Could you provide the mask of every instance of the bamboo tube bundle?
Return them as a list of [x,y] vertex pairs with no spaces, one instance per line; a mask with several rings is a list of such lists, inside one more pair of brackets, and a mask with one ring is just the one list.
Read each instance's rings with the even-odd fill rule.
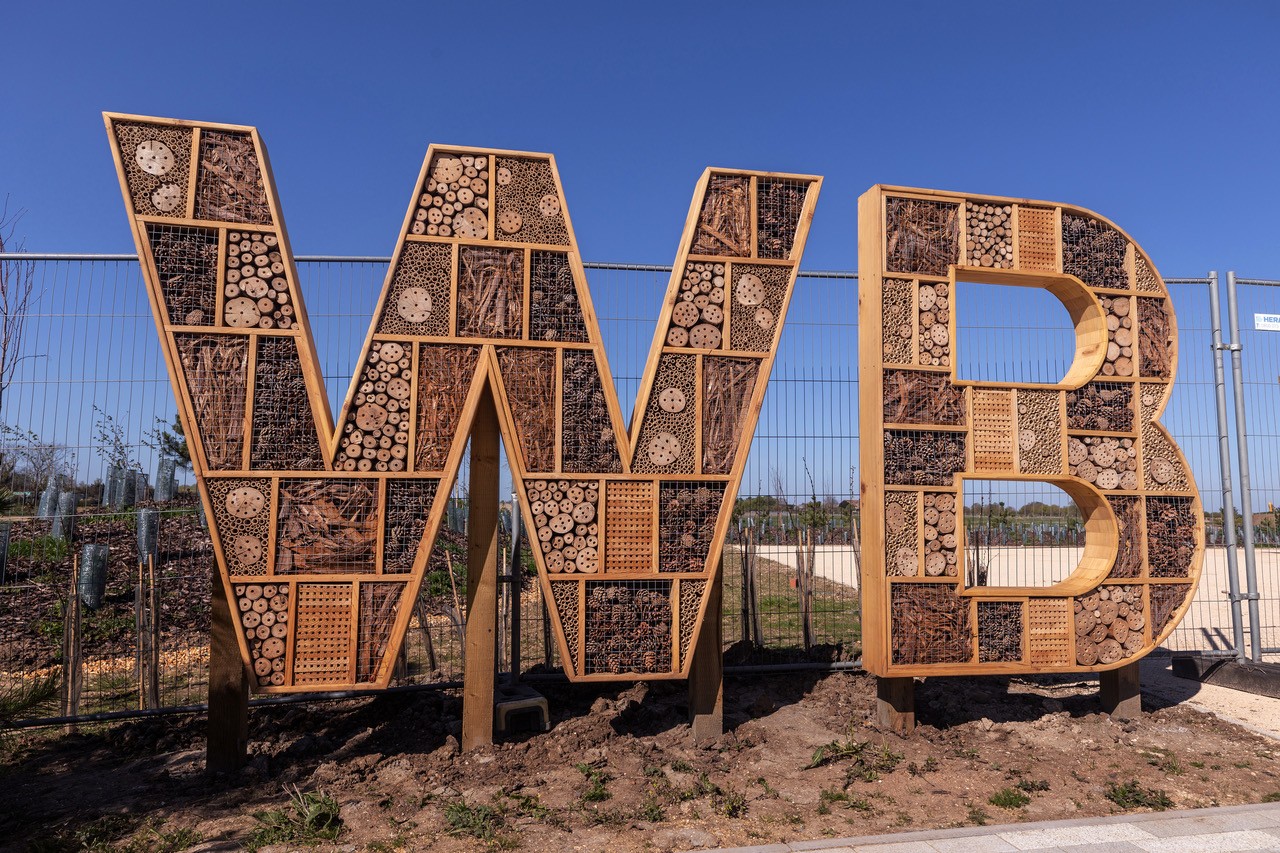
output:
[[1133,429],[1134,409],[1132,386],[1126,383],[1102,382],[1092,382],[1078,389],[1067,391],[1066,396],[1068,426],[1072,429],[1127,432]]
[[226,325],[239,328],[292,328],[295,321],[295,308],[291,301],[284,261],[276,234],[267,232],[242,232],[232,231],[227,234],[226,269],[224,276],[224,321]]
[[448,450],[458,429],[467,394],[479,360],[479,347],[470,346],[421,344],[419,348],[419,372],[416,450],[415,466],[417,471],[443,471]]
[[715,349],[721,345],[725,312],[726,284],[724,264],[707,262],[689,262],[680,284],[680,291],[673,305],[666,338],[668,346],[681,347],[688,346],[704,349]]
[[285,684],[285,655],[289,631],[289,609],[290,587],[286,584],[237,584],[234,589],[237,605],[239,622],[250,650],[253,672],[260,686],[281,686]]
[[891,588],[892,630],[891,644],[893,664],[963,663],[973,659],[968,600],[957,594],[954,585],[941,583],[894,583]]
[[642,473],[694,473],[696,458],[696,418],[698,403],[696,379],[697,374],[696,355],[667,353],[660,356],[651,394],[647,405],[638,444],[639,451],[633,461],[633,470]]
[[1118,526],[1119,540],[1117,556],[1109,577],[1118,578],[1131,578],[1140,576],[1142,565],[1141,540],[1143,519],[1141,499],[1133,497],[1109,496],[1109,501],[1116,516]]
[[886,201],[886,270],[904,273],[921,273],[931,275],[947,275],[949,266],[959,262],[959,204],[914,199],[889,197]]
[[1131,437],[1075,436],[1068,440],[1069,474],[1094,484],[1104,490],[1135,490],[1138,486],[1138,448]]
[[977,607],[978,659],[982,662],[1017,662],[1023,660],[1023,606],[1021,602],[979,601]]
[[1062,472],[1061,436],[1062,426],[1059,412],[1060,392],[1018,389],[1016,393],[1018,420],[1018,444],[1019,470],[1024,473],[1041,474],[1058,474]]
[[1151,628],[1153,637],[1158,636],[1165,631],[1175,612],[1184,604],[1190,593],[1192,587],[1188,584],[1152,584],[1148,587],[1150,598]]
[[711,543],[714,539],[717,519],[723,500],[725,484],[712,482],[662,482],[659,492],[658,568],[660,572],[702,572],[707,570],[707,559]]
[[251,453],[251,467],[264,470],[324,470],[324,465],[317,431],[295,341],[290,337],[263,336],[259,340],[255,377]]
[[599,507],[599,481],[539,480],[526,481],[526,490],[533,519],[535,545],[542,553],[542,561],[549,573],[575,573],[594,574],[600,570],[600,544],[597,518]]
[[919,286],[917,299],[918,309],[918,334],[920,363],[935,366],[949,366],[951,350],[950,337],[949,286],[945,283],[923,283]]
[[411,427],[412,343],[392,341],[373,341],[367,356],[364,371],[348,411],[335,466],[344,471],[398,472],[405,470],[408,453],[409,431]]
[[915,324],[912,317],[914,297],[914,286],[911,281],[898,279],[884,279],[882,285],[882,310],[883,314],[882,329],[883,360],[887,364],[910,364],[915,361],[913,353],[913,332]]
[[1135,285],[1137,290],[1141,292],[1160,292],[1162,288],[1158,277],[1143,254],[1135,248]]
[[1127,296],[1113,296],[1099,295],[1099,300],[1106,314],[1106,321],[1109,332],[1109,341],[1102,369],[1104,375],[1132,376],[1136,373],[1133,359],[1135,351],[1135,342],[1134,321],[1131,298]]
[[280,482],[278,530],[275,569],[276,574],[373,573],[376,569],[374,557],[378,526],[376,481],[353,479],[288,479]]
[[1113,664],[1136,653],[1144,645],[1146,617],[1142,585],[1103,585],[1084,596],[1075,598],[1073,602],[1074,616],[1076,660],[1080,665]]
[[1146,537],[1149,569],[1151,577],[1188,577],[1197,542],[1197,526],[1191,498],[1180,497],[1148,496],[1146,500]]
[[570,660],[566,665],[566,669],[578,670],[579,642],[579,583],[575,581],[563,583],[551,583],[552,601],[560,623],[565,641],[569,651]]
[[966,260],[968,265],[999,269],[1007,269],[1013,266],[1013,246],[1012,205],[996,205],[966,201]]
[[570,245],[559,193],[549,160],[541,158],[498,157],[494,189],[497,212],[496,239],[563,246]]
[[796,232],[809,184],[791,180],[774,180],[761,178],[758,182],[757,193],[757,255],[762,258],[781,259],[790,258]]
[[1142,410],[1142,441],[1143,469],[1146,487],[1151,490],[1165,492],[1188,492],[1191,488],[1188,470],[1179,459],[1176,449],[1156,423],[1156,410],[1168,390],[1167,386],[1151,383],[1139,384],[1139,397]]
[[606,402],[595,354],[588,350],[563,350],[562,406],[562,465],[565,472],[598,474],[621,472],[621,461],[611,418]]
[[730,257],[745,257],[751,254],[750,179],[741,176],[714,175],[710,178],[699,215],[691,251],[694,254]]
[[893,576],[917,576],[921,574],[921,557],[919,551],[919,500],[917,492],[890,492],[885,492],[885,558],[886,574]]
[[260,164],[250,134],[204,129],[200,138],[200,155],[196,189],[195,218],[213,220],[262,224],[273,224],[265,193]]
[[224,557],[233,575],[262,575],[267,573],[271,498],[272,492],[271,480],[265,479],[217,478],[206,481],[213,512],[214,528],[219,538]]
[[452,252],[451,246],[446,243],[405,242],[396,261],[391,285],[378,322],[378,331],[387,334],[410,334],[443,337],[449,334]]
[[727,474],[731,471],[741,440],[759,370],[759,362],[753,359],[707,357],[704,361],[703,426],[702,433],[703,449],[702,472],[706,474]]
[[[735,264],[732,269],[732,298],[730,323],[731,349],[758,352],[770,351],[781,320],[784,296],[789,279],[789,268],[780,266]],[[691,331],[691,343],[697,344]]]
[[669,581],[621,581],[589,583],[587,596],[585,673],[668,672],[672,669],[672,618],[671,585]]
[[521,450],[527,471],[552,472],[555,464],[555,407],[554,380],[556,357],[555,351],[548,348],[498,347],[497,352],[504,389],[511,404]]
[[884,370],[883,422],[890,424],[962,425],[965,420],[965,393],[963,388],[952,384],[948,374],[932,371],[902,370]]
[[183,373],[189,391],[192,410],[208,467],[212,470],[230,470],[242,467],[248,360],[248,344],[245,338],[222,335],[177,335],[176,340]]
[[963,528],[959,520],[960,513],[954,492],[924,493],[922,516],[924,537],[924,565],[925,575],[934,577],[941,576],[955,577],[958,572],[958,551]]
[[174,325],[211,326],[215,323],[217,278],[217,232],[211,229],[150,225],[148,229],[149,242],[169,320]]
[[377,680],[379,667],[385,655],[391,632],[404,589],[404,584],[397,582],[379,582],[375,583],[361,583],[359,589],[359,612],[356,654],[356,682],[367,683]]
[[1138,298],[1140,374],[1144,377],[1168,378],[1171,374],[1173,357],[1173,331],[1166,299],[1160,298]]
[[188,197],[187,188],[190,165],[192,132],[189,128],[143,125],[130,122],[113,122],[130,197],[136,214],[185,217]]
[[904,430],[886,430],[884,435],[885,483],[892,485],[950,485],[954,474],[965,471],[965,435],[957,433]]
[[707,582],[703,580],[691,579],[682,579],[679,583],[679,601],[678,620],[680,640],[680,663],[682,667],[689,657],[694,631],[698,623],[698,617]]
[[1126,268],[1127,240],[1110,225],[1095,219],[1064,212],[1062,216],[1062,251],[1063,271],[1078,278],[1088,286],[1115,289],[1130,289],[1130,284]]
[[530,269],[530,339],[542,341],[588,342],[586,327],[566,252],[536,251],[531,252]]
[[392,479],[387,481],[387,491],[382,570],[387,573],[407,573],[411,570],[426,531],[427,521],[438,489],[438,479]]
[[447,237],[454,236],[473,239],[486,239],[490,232],[488,211],[489,207],[490,161],[487,155],[443,152],[435,155],[430,166],[410,228],[411,234]]
[[459,336],[490,338],[520,338],[523,331],[523,253],[515,250],[462,246],[459,253],[457,332]]

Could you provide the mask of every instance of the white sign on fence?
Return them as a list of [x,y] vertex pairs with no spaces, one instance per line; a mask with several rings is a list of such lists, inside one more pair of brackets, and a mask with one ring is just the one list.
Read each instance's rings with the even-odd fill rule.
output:
[[1265,330],[1280,331],[1280,314],[1255,313],[1255,330]]

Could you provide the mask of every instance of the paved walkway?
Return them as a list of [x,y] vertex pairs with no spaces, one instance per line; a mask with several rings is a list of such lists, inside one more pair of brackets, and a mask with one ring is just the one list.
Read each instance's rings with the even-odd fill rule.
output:
[[1072,851],[1078,853],[1231,853],[1238,851],[1280,851],[1280,803],[1113,816],[1098,818],[928,831],[723,849],[719,853],[793,853],[797,851],[827,851],[831,853],[1001,853],[1005,851]]

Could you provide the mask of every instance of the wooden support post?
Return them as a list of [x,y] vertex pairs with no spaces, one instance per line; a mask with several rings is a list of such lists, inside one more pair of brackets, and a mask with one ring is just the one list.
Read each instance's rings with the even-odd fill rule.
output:
[[462,750],[470,750],[492,743],[494,728],[498,575],[499,431],[495,403],[490,388],[487,384],[481,395],[474,417],[471,434],[468,522],[468,569]]
[[880,724],[899,734],[908,734],[914,729],[915,723],[914,690],[914,680],[909,677],[877,677],[877,716]]
[[1140,686],[1139,665],[1136,661],[1118,668],[1100,672],[1100,695],[1104,711],[1114,717],[1125,719],[1135,719],[1142,714]]
[[208,703],[208,728],[206,758],[207,773],[234,772],[246,762],[248,736],[248,679],[237,640],[238,624],[232,613],[223,582],[215,565],[212,585]]
[[723,674],[721,585],[713,585],[707,604],[702,631],[694,648],[689,674],[689,716],[695,742],[719,738],[723,733]]

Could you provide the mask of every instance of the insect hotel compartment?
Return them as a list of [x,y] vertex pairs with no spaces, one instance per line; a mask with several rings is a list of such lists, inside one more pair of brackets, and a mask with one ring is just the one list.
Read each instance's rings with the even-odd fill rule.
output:
[[385,654],[405,586],[399,582],[361,583],[359,590],[359,612],[356,651],[356,681],[363,684],[377,680],[379,666]]
[[549,573],[575,573],[594,574],[600,569],[600,548],[598,519],[600,498],[598,480],[549,480],[527,480],[525,485],[533,520],[535,545],[542,553],[543,563]]
[[467,395],[479,361],[479,347],[471,346],[422,344],[419,348],[419,372],[418,409],[416,421],[415,466],[418,471],[440,471],[444,468],[450,446],[459,426]]
[[555,399],[554,388],[556,352],[547,348],[499,347],[497,353],[504,388],[511,407],[521,452],[527,471],[551,472],[555,465]]
[[963,388],[952,384],[949,374],[935,371],[909,370],[884,370],[883,419],[886,424],[962,425],[965,421],[965,392]]
[[885,278],[882,283],[882,341],[883,361],[887,364],[911,364],[915,362],[914,351],[914,284],[908,280]]
[[1107,382],[1092,382],[1080,388],[1066,392],[1066,398],[1068,427],[1073,430],[1089,430],[1123,432],[1133,432],[1134,416],[1133,386],[1129,383]]
[[152,224],[146,229],[169,324],[192,326],[211,326],[215,324],[217,297],[218,233],[211,229]]
[[206,481],[214,525],[231,575],[265,575],[267,571],[272,485],[269,479],[211,478]]
[[563,356],[562,403],[562,467],[566,472],[587,473],[616,473],[621,471],[621,460],[594,352],[589,350],[564,350]]
[[254,390],[253,430],[250,455],[252,468],[263,470],[322,470],[324,466],[319,441],[295,340],[291,337],[263,336],[258,342]]
[[523,252],[517,250],[460,246],[457,298],[457,334],[462,337],[501,338],[520,338],[523,333],[523,317],[522,310],[524,285]]
[[490,236],[489,215],[489,159],[486,155],[443,153],[434,156],[421,192],[410,228],[411,234],[447,237],[455,236],[472,239],[483,239]]
[[707,570],[707,560],[711,544],[714,540],[717,517],[723,502],[726,484],[714,482],[662,482],[659,491],[659,529],[658,534],[659,572],[702,572]]
[[948,266],[959,263],[959,204],[946,202],[894,197],[885,199],[886,217],[885,270],[897,273],[916,273],[940,276],[948,275]]
[[1167,389],[1166,386],[1144,383],[1138,386],[1139,403],[1142,409],[1142,439],[1143,469],[1146,488],[1153,491],[1170,492],[1188,492],[1191,486],[1185,466],[1178,460],[1178,453],[1164,433],[1154,421],[1154,413]]
[[275,233],[230,231],[227,235],[225,258],[223,323],[234,328],[292,328],[295,320],[295,309],[292,303],[283,255],[279,250],[279,240]]
[[1024,631],[1023,606],[1022,602],[977,601],[978,660],[982,662],[1021,662],[1023,658],[1023,635]]
[[961,511],[954,492],[924,493],[922,515],[925,553],[924,564],[925,575],[933,577],[942,576],[955,577],[958,572],[960,546],[964,530],[958,521]]
[[1174,614],[1185,602],[1191,592],[1191,584],[1153,584],[1148,587],[1150,598],[1150,608],[1153,636],[1158,636],[1166,630]]
[[885,494],[885,561],[887,575],[916,576],[921,574],[919,511],[919,494],[915,492],[904,492],[890,491]]
[[1057,230],[1055,209],[1049,208],[1038,208],[1019,205],[1017,209],[1018,224],[1017,231],[1017,245],[1018,267],[1023,270],[1053,272],[1059,271],[1057,247]]
[[185,217],[188,199],[187,195],[193,131],[187,128],[162,127],[124,122],[113,122],[129,193],[135,213],[142,215]]
[[1148,496],[1146,500],[1146,531],[1147,553],[1151,577],[1170,578],[1184,578],[1188,576],[1197,545],[1197,522],[1191,498]]
[[688,262],[680,284],[680,290],[673,305],[666,340],[668,346],[701,349],[717,349],[722,341],[726,289],[725,264],[708,262]]
[[1134,578],[1140,576],[1142,568],[1142,541],[1144,518],[1144,505],[1141,497],[1109,496],[1108,500],[1115,515],[1118,527],[1119,544],[1116,558],[1109,577],[1114,578]]
[[700,211],[691,250],[691,254],[729,257],[748,257],[751,252],[750,178],[713,174],[710,178]]
[[346,471],[403,471],[406,467],[411,415],[412,367],[412,345],[407,342],[374,341],[371,345],[360,382],[352,399],[340,444],[337,467]]
[[452,246],[441,243],[405,242],[402,247],[377,329],[380,333],[443,336],[449,334],[450,293]]
[[703,449],[702,472],[706,474],[729,474],[740,446],[759,370],[759,362],[753,359],[726,358],[706,356],[703,365],[703,380],[704,386],[702,435]]
[[1137,299],[1140,328],[1139,346],[1140,364],[1140,372],[1143,377],[1168,378],[1171,373],[1174,354],[1173,329],[1166,299],[1141,297]]
[[1138,488],[1138,448],[1133,438],[1117,436],[1071,436],[1068,442],[1069,474],[1094,485],[1103,490],[1133,490]]
[[190,404],[208,468],[212,470],[235,470],[243,467],[244,417],[246,400],[249,342],[241,336],[181,334],[174,336],[179,360],[190,398]]
[[249,133],[207,130],[201,132],[195,203],[195,219],[272,225],[272,218],[268,204],[260,165],[252,138]]
[[295,646],[293,668],[294,681],[297,685],[342,683],[351,679],[351,624],[353,613],[353,585],[346,583],[298,583],[297,588]]
[[609,572],[651,572],[654,565],[654,552],[655,484],[650,481],[629,482],[607,481],[605,485],[605,570]]
[[698,402],[696,382],[696,356],[669,354],[660,355],[652,391],[645,413],[633,466],[634,471],[645,473],[672,472],[694,474],[696,458],[696,431]]
[[1060,474],[1064,469],[1061,446],[1062,422],[1059,409],[1061,398],[1059,392],[1019,389],[1015,392],[1018,417],[1018,447],[1019,469],[1022,473],[1037,474]]
[[280,575],[294,573],[327,574],[365,574],[375,572],[375,552],[379,519],[377,513],[377,481],[369,479],[317,479],[284,479],[280,481],[278,525],[276,543],[275,572]]
[[1099,295],[1098,299],[1103,309],[1109,334],[1109,341],[1102,369],[1103,375],[1128,377],[1135,375],[1135,342],[1136,336],[1133,329],[1134,321],[1131,298],[1127,296],[1115,296]]
[[1116,230],[1106,223],[1090,218],[1063,212],[1062,217],[1062,242],[1063,272],[1075,276],[1090,287],[1118,289],[1128,289],[1130,285],[1126,268],[1127,240]]
[[587,585],[584,669],[586,674],[637,672],[670,672],[672,668],[672,586],[670,580],[646,581],[591,582]]
[[555,181],[549,161],[542,159],[497,157],[495,200],[497,211],[495,236],[500,241],[515,241],[562,246],[569,245],[568,233]]
[[570,660],[565,668],[580,672],[579,659],[579,603],[580,583],[575,582],[559,582],[550,584],[552,602],[562,628],[564,639],[569,651]]
[[539,341],[588,342],[588,336],[567,253],[534,250],[531,254],[530,267],[530,339]]
[[244,633],[252,662],[252,669],[259,685],[282,686],[286,681],[286,653],[290,613],[289,588],[287,584],[264,583],[236,584],[234,590],[240,627]]
[[1134,654],[1144,646],[1146,617],[1144,612],[1143,589],[1142,585],[1104,585],[1073,601],[1076,659],[1080,665],[1113,664]]
[[766,352],[771,349],[780,320],[784,299],[792,271],[788,267],[736,264],[732,268],[732,298],[730,324],[730,349],[742,351]]
[[949,287],[946,283],[920,283],[917,296],[918,316],[918,329],[916,337],[919,348],[919,361],[921,365],[949,366],[951,361]]
[[706,587],[707,581],[695,579],[680,579],[679,584],[679,606],[680,666],[686,666],[685,662],[689,660],[694,632],[697,626],[697,620]]
[[958,663],[970,662],[973,655],[969,600],[959,595],[954,584],[897,582],[891,585],[892,634],[892,663],[900,665]]
[[968,265],[998,269],[1013,268],[1013,205],[998,205],[969,201],[965,204],[966,228],[966,261]]
[[427,526],[428,515],[436,497],[439,481],[434,479],[411,480],[391,479],[386,481],[385,521],[382,570],[387,573],[410,573]]
[[778,180],[759,178],[757,184],[757,256],[761,258],[778,259],[790,258],[809,183],[791,180]]
[[885,430],[884,438],[885,483],[891,485],[923,485],[948,486],[952,484],[954,475],[964,471],[966,458],[965,449],[966,438],[963,433],[902,430]]

